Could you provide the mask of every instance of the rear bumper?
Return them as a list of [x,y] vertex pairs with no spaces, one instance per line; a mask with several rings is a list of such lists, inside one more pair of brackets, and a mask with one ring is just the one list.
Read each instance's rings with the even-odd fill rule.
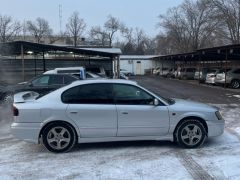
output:
[[208,121],[206,122],[208,127],[208,137],[212,137],[219,136],[222,134],[223,134],[224,130],[225,122],[224,120],[218,120],[220,121],[215,122],[217,121]]
[[206,78],[206,81],[205,82],[209,84],[215,84],[215,78]]
[[26,141],[35,143],[39,143],[39,133],[41,129],[41,123],[12,123],[11,128],[11,133],[18,139]]

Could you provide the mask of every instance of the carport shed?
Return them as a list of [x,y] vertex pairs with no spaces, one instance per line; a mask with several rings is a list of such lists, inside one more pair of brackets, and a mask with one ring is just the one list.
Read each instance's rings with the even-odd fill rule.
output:
[[[2,43],[0,45],[0,55],[6,58],[0,58],[2,59],[9,60],[10,63],[19,62],[21,59],[21,72],[22,80],[26,80],[26,70],[28,70],[25,65],[31,60],[34,61],[34,68],[30,71],[34,71],[35,76],[39,70],[39,65],[41,68],[41,72],[44,72],[49,69],[48,62],[55,62],[72,61],[74,64],[74,66],[78,66],[80,61],[84,64],[91,64],[93,63],[99,65],[104,62],[109,64],[107,65],[112,68],[109,71],[109,75],[115,78],[119,76],[119,57],[121,53],[121,50],[117,48],[104,48],[74,47],[54,45],[45,44],[41,44],[23,41],[14,41],[16,42]],[[65,53],[72,57],[65,58],[61,57],[59,59],[59,54],[63,54]],[[4,71],[3,66],[1,66],[1,70]],[[30,55],[33,58],[29,58]]]
[[[208,67],[219,67],[224,69],[226,74],[227,69],[233,67],[240,67],[240,44],[237,44],[233,45],[229,45],[210,48],[200,49],[193,52],[187,53],[169,55],[165,55],[156,57],[157,60],[164,62],[171,62],[174,68],[179,67],[194,67],[198,69],[200,71],[201,68]],[[226,85],[226,75],[225,77],[225,87]]]

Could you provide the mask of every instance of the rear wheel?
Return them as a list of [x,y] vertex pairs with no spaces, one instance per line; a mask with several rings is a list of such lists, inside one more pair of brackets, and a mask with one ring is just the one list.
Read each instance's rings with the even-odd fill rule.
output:
[[202,123],[198,120],[186,120],[182,122],[178,128],[176,134],[177,140],[180,145],[186,148],[195,148],[201,146],[204,142],[206,138],[206,131]]
[[12,93],[7,93],[6,95],[5,93],[5,97],[4,95],[2,102],[3,100],[3,104],[8,104],[6,105],[11,104],[12,104],[14,100],[13,95]]
[[74,130],[70,125],[60,122],[62,123],[54,123],[47,126],[44,130],[42,136],[42,140],[44,145],[49,151],[57,153],[66,152],[70,151],[72,149],[76,142],[76,135]]
[[231,87],[235,89],[240,88],[240,80],[232,80],[231,85]]

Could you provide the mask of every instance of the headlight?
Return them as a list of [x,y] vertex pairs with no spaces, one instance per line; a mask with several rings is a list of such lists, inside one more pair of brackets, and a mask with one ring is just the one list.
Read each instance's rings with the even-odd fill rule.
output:
[[218,111],[216,111],[215,114],[218,119],[218,120],[222,120],[223,118],[220,112]]

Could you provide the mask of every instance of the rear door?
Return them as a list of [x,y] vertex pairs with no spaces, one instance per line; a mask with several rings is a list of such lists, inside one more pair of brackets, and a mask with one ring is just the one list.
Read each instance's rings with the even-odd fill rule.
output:
[[62,94],[62,101],[67,104],[69,104],[67,109],[67,113],[68,117],[72,119],[79,126],[80,132],[81,137],[90,138],[97,137],[115,137],[117,132],[117,113],[115,104],[113,103],[112,90],[112,85],[108,83],[105,84],[99,83],[95,84],[81,85],[70,89],[66,91]]
[[160,103],[159,107],[153,104],[155,98],[151,95],[142,89],[138,87],[130,85],[122,84],[114,84],[113,88],[115,101],[117,109],[118,115],[118,131],[117,135],[120,136],[158,136],[167,134],[169,129],[169,120],[168,107]]

